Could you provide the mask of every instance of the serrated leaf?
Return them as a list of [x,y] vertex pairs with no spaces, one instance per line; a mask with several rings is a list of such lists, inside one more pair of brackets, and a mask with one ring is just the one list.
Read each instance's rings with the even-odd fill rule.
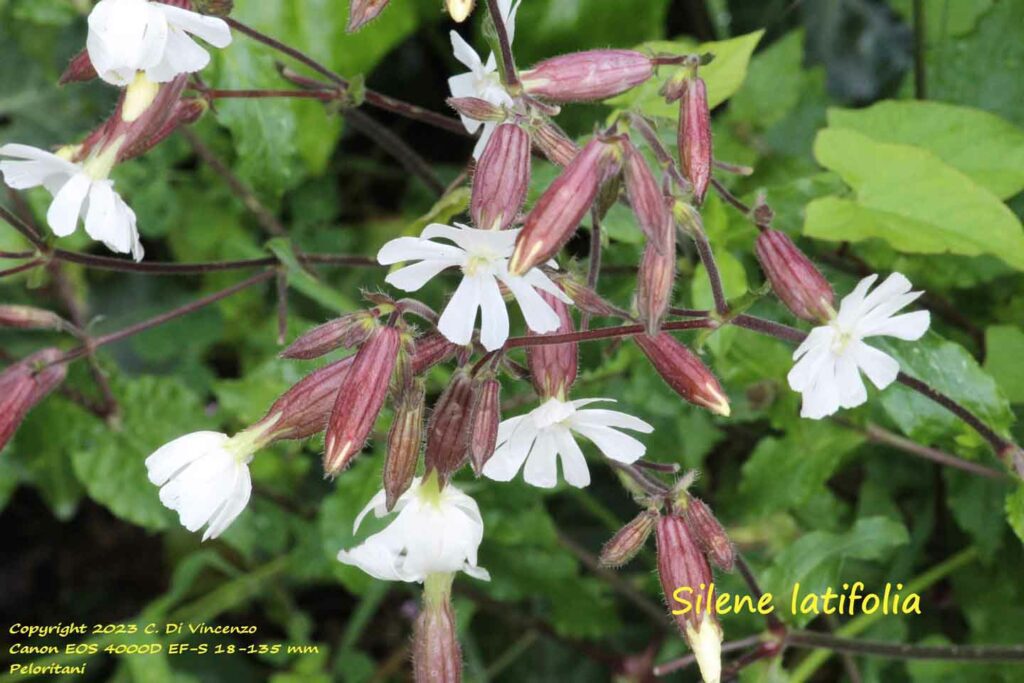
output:
[[[900,523],[885,517],[860,518],[848,532],[840,534],[817,531],[805,534],[777,556],[773,566],[763,573],[763,583],[766,590],[772,592],[778,604],[787,604],[795,585],[800,582],[800,595],[823,592],[826,587],[837,585],[842,562],[852,559],[877,561],[886,558],[892,550],[907,543],[909,538],[906,528]],[[786,615],[802,625],[814,617],[810,614],[789,615],[788,603],[786,609],[781,610],[780,615]]]
[[[984,372],[970,353],[960,345],[946,340],[934,333],[930,333],[917,342],[894,342],[883,338],[873,339],[869,342],[897,359],[903,372],[922,380],[967,408],[998,432],[1006,432],[1014,420],[1014,416],[992,377]],[[925,397],[901,385],[895,384],[882,392],[881,403],[890,417],[906,435],[922,443],[933,442],[973,431],[947,410]]]
[[[715,59],[709,64],[700,68],[700,75],[707,85],[709,107],[715,108],[737,92],[745,80],[750,59],[764,32],[760,30],[745,35],[725,40],[697,44],[686,39],[675,41],[651,41],[638,46],[638,50],[676,55],[712,53]],[[635,108],[647,115],[665,118],[678,118],[679,104],[666,102],[663,96],[658,93],[667,78],[676,72],[674,67],[663,67],[657,76],[641,86],[608,101],[612,105],[620,109]]]
[[992,254],[1019,269],[1024,269],[1024,228],[1013,212],[988,191],[929,151],[907,145],[879,143],[855,131],[829,128],[819,132],[814,146],[816,159],[824,166],[840,174],[856,193],[856,199],[830,197],[814,200],[807,208],[803,232],[809,236],[836,241],[861,241],[873,238],[883,239],[899,251],[915,253],[951,253],[967,255]]
[[929,101],[896,101],[888,100],[860,110],[832,108],[828,110],[828,124],[830,128],[855,130],[877,142],[909,145],[930,151],[951,166],[967,175],[978,184],[1002,199],[1010,198],[1024,188],[1024,131],[998,116],[979,109]]
[[741,470],[743,476],[739,489],[744,506],[751,516],[763,516],[775,511],[799,509],[821,488],[837,469],[845,455],[862,444],[865,438],[858,433],[832,423],[802,421],[795,424],[782,438],[768,437],[762,439]]

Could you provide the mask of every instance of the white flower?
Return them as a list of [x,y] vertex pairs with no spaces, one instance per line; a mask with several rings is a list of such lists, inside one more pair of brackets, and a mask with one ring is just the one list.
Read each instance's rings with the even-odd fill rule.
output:
[[[536,290],[542,290],[567,303],[572,301],[543,272],[535,267],[522,276],[511,276],[508,271],[508,261],[512,253],[519,230],[481,230],[462,225],[455,227],[431,223],[418,237],[402,237],[390,241],[382,247],[377,257],[383,266],[413,260],[421,261],[390,273],[385,282],[405,291],[416,291],[442,271],[450,267],[459,267],[463,273],[463,278],[439,319],[438,330],[454,344],[466,345],[471,341],[478,309],[481,313],[481,342],[488,351],[500,348],[509,336],[509,319],[505,303],[498,285],[499,281],[509,289],[517,301],[529,328],[538,334],[558,330],[560,323],[558,315]],[[449,240],[457,246],[431,241],[435,237]]]
[[864,343],[863,339],[874,336],[890,336],[905,340],[917,340],[924,335],[930,325],[930,314],[924,311],[893,315],[919,297],[923,292],[913,292],[911,282],[900,273],[893,273],[869,295],[869,289],[878,276],[872,275],[860,281],[855,289],[843,299],[838,312],[827,325],[814,328],[794,353],[795,364],[787,377],[791,388],[803,394],[801,417],[820,419],[834,413],[840,408],[853,408],[867,401],[867,392],[860,373],[864,373],[878,389],[884,389],[896,380],[900,367],[894,358]]
[[251,480],[248,465],[252,458],[252,451],[246,447],[238,448],[226,434],[204,431],[189,434],[176,439],[161,447],[145,460],[150,481],[160,487],[159,498],[165,506],[177,512],[182,525],[193,532],[208,524],[202,540],[218,537],[237,517],[248,503],[251,492]]
[[101,0],[93,9],[88,18],[87,50],[91,61],[101,79],[114,85],[123,86],[131,82],[139,71],[143,71],[149,80],[160,83],[169,81],[179,74],[198,72],[210,62],[210,55],[188,35],[196,35],[217,48],[223,48],[231,43],[231,34],[227,23],[219,18],[206,16],[164,3],[145,0]]
[[705,683],[719,683],[721,679],[721,649],[723,636],[721,627],[709,612],[705,611],[698,627],[689,622],[686,626],[685,636],[692,649],[703,679]]
[[[463,571],[477,579],[490,580],[488,572],[477,565],[477,552],[483,537],[483,523],[476,501],[450,484],[438,491],[436,479],[432,477],[425,482],[418,478],[414,479],[411,486],[395,503],[394,512],[398,514],[388,526],[351,550],[341,550],[338,555],[339,561],[355,566],[377,579],[390,581],[423,582],[430,574]],[[357,531],[363,519],[372,509],[377,519],[389,515],[385,505],[386,496],[383,489],[372,499],[355,520],[353,532]]]
[[621,412],[603,409],[580,410],[583,406],[600,401],[614,401],[614,399],[586,399],[567,402],[555,398],[551,398],[530,413],[503,421],[499,426],[496,450],[483,469],[483,475],[498,481],[510,481],[522,467],[525,481],[537,487],[552,488],[557,482],[557,459],[560,455],[564,480],[572,486],[583,488],[590,483],[589,471],[583,454],[575,440],[574,432],[592,441],[605,456],[625,464],[631,464],[644,455],[646,447],[632,436],[620,432],[615,428],[623,428],[645,433],[653,432],[653,427],[642,420]]
[[113,181],[107,179],[113,160],[100,158],[84,164],[75,163],[40,149],[20,144],[0,145],[0,157],[10,157],[0,163],[0,173],[9,187],[21,190],[39,186],[45,187],[54,197],[47,213],[47,222],[57,237],[68,236],[76,230],[80,216],[84,219],[86,232],[94,239],[101,241],[111,250],[121,253],[130,253],[137,261],[142,259],[144,252],[139,240],[135,214],[113,188]]
[[[451,31],[450,36],[454,55],[457,60],[468,68],[469,72],[450,77],[448,82],[452,96],[456,98],[469,97],[479,98],[499,107],[512,105],[513,101],[502,85],[500,76],[497,72],[497,58],[492,52],[485,64],[476,51],[455,31]],[[475,133],[483,124],[483,129],[474,148],[473,157],[479,159],[497,123],[476,121],[463,115],[461,119],[468,133]],[[514,36],[515,18],[519,5],[517,1],[514,6],[512,0],[499,0],[499,9],[507,28],[510,44]]]

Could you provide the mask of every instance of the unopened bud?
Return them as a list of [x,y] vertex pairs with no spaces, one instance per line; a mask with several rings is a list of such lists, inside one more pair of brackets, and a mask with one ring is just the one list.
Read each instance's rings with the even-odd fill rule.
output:
[[194,6],[196,11],[204,14],[223,17],[230,15],[234,8],[234,0],[191,0]]
[[350,369],[339,388],[328,424],[325,440],[324,469],[328,475],[335,476],[347,467],[351,461],[362,449],[370,434],[383,405],[388,392],[392,373],[396,365],[401,343],[401,334],[395,327],[382,327],[377,329],[356,353]]
[[368,311],[358,311],[330,321],[312,329],[298,338],[280,354],[281,358],[306,360],[318,358],[339,348],[352,348],[366,341],[377,325],[377,311],[373,309]]
[[66,379],[67,369],[66,363],[53,363],[62,357],[62,353],[56,349],[44,349],[25,358],[9,366],[0,373],[0,452],[15,433],[30,410]]
[[455,620],[450,600],[451,575],[429,575],[425,583],[423,608],[416,621],[413,640],[413,670],[415,683],[460,683],[462,676],[461,650],[457,639]]
[[830,284],[805,254],[797,247],[786,233],[772,229],[766,229],[759,234],[756,243],[756,255],[775,293],[794,315],[811,322],[823,322],[829,320],[834,312],[834,293]]
[[647,239],[648,243],[663,251],[668,250],[670,238],[674,249],[674,232],[671,215],[665,198],[654,175],[643,156],[633,144],[626,139],[624,146],[623,172],[627,194],[633,211],[637,218],[637,222]]
[[719,415],[728,416],[731,411],[728,401],[717,379],[707,367],[684,345],[669,334],[662,332],[654,336],[639,334],[633,337],[657,371],[670,387],[687,401],[706,408]]
[[732,571],[735,564],[735,548],[724,529],[709,507],[700,499],[686,494],[686,502],[682,512],[684,520],[692,534],[712,564],[726,571]]
[[31,329],[60,330],[65,329],[69,326],[61,317],[50,311],[29,306],[17,305],[0,305],[0,327],[11,327],[21,329]]
[[85,82],[95,79],[98,75],[92,63],[87,51],[83,50],[74,57],[71,60],[59,79],[59,85],[63,85],[75,82]]
[[685,81],[683,94],[680,100],[680,115],[677,141],[683,174],[691,184],[696,203],[702,204],[711,178],[712,158],[712,140],[706,84],[699,76],[692,76]]
[[446,0],[446,7],[450,16],[455,22],[460,23],[466,20],[474,8],[475,0]]
[[550,162],[563,167],[570,163],[580,151],[580,147],[571,139],[555,124],[549,121],[544,121],[532,129],[532,138],[534,143]]
[[[549,398],[554,397],[565,400],[577,376],[578,368],[578,344],[573,341],[563,343],[530,345],[527,350],[528,365],[533,384],[542,402]],[[560,320],[559,328],[548,334],[555,335],[568,334],[576,331],[570,309],[566,304],[549,293],[540,291],[540,295],[549,306],[557,313]],[[547,334],[538,334],[528,331],[529,337],[543,337]]]
[[270,437],[274,440],[297,440],[307,438],[325,430],[334,405],[336,396],[354,360],[354,355],[332,363],[311,373],[294,385],[277,399],[257,425],[272,425],[273,429]]
[[389,0],[351,0],[349,7],[349,16],[346,31],[349,33],[353,33],[359,30],[366,24],[374,19],[387,7]]
[[660,248],[654,243],[648,243],[645,247],[638,271],[636,301],[637,309],[648,335],[656,335],[660,329],[662,321],[669,308],[675,278],[676,260],[674,234],[666,239],[666,243]]
[[468,456],[468,438],[474,394],[474,383],[467,371],[459,369],[435,404],[427,426],[427,441],[424,459],[427,475],[432,471],[437,472],[442,482],[446,481],[465,463]]
[[480,98],[470,97],[462,97],[460,98],[449,98],[445,101],[459,114],[475,121],[492,122],[504,121],[507,117],[505,109]]
[[603,317],[614,317],[622,319],[629,319],[630,317],[627,312],[604,299],[592,289],[566,273],[555,273],[552,278],[573,301],[574,305],[582,311],[591,315]]
[[673,513],[658,518],[656,534],[658,574],[666,599],[671,605],[672,597],[679,588],[686,587],[693,592],[688,594],[693,603],[702,605],[702,609],[696,609],[680,614],[673,612],[674,620],[693,651],[705,683],[719,683],[721,676],[721,649],[722,633],[714,612],[714,605],[709,603],[709,593],[713,578],[708,561],[690,533],[683,519]]
[[654,63],[648,55],[633,50],[611,49],[598,49],[557,56],[543,61],[521,74],[521,81],[525,90],[531,95],[554,102],[592,101],[606,99],[622,93],[650,79],[654,72]]
[[609,176],[614,167],[617,147],[595,137],[580,152],[540,197],[526,219],[522,230],[517,238],[515,248],[508,265],[511,275],[523,275],[532,268],[551,259],[571,237],[596,198],[601,185]]
[[386,508],[391,510],[399,498],[410,486],[415,474],[423,439],[423,427],[425,407],[425,384],[421,379],[417,379],[400,395],[395,406],[395,414],[388,440],[387,453],[383,471],[383,485],[386,495]]
[[658,512],[653,510],[645,510],[619,530],[605,545],[602,549],[599,559],[601,566],[611,568],[618,568],[630,562],[640,551],[655,528],[659,517]]
[[450,342],[440,332],[432,331],[415,338],[411,362],[413,375],[421,375],[435,365],[446,361],[451,358],[460,347]]
[[531,146],[529,134],[517,124],[507,123],[497,126],[487,143],[474,172],[470,210],[474,224],[478,229],[497,230],[508,228],[515,220],[525,201],[530,182]]
[[470,460],[476,475],[480,476],[486,463],[493,454],[496,446],[498,429],[500,422],[500,396],[501,386],[500,381],[494,378],[490,378],[480,383],[476,390],[472,408],[468,435]]

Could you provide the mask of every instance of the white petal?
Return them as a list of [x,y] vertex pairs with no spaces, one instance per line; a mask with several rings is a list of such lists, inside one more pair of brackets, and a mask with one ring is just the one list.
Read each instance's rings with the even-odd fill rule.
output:
[[441,244],[417,237],[400,237],[387,242],[378,252],[377,259],[380,264],[386,265],[415,260],[461,260],[464,256],[464,252],[456,247],[449,245]]
[[617,411],[598,409],[578,411],[568,419],[571,425],[586,425],[628,429],[646,433],[653,432],[654,427],[639,418]]
[[195,73],[204,69],[210,63],[210,54],[183,31],[171,26],[168,36],[165,49],[160,60],[155,64],[146,69],[146,77],[156,83],[165,83],[172,80],[180,74]]
[[496,281],[493,277],[484,277],[480,279],[481,285],[481,329],[480,340],[487,351],[493,351],[501,347],[509,337],[509,320],[507,310]]
[[528,284],[522,278],[509,275],[505,273],[498,276],[512,292],[522,312],[527,325],[532,331],[543,334],[557,330],[561,323],[559,316],[543,298]]
[[490,276],[464,276],[441,315],[436,328],[450,341],[459,345],[466,345],[471,341],[478,310],[480,306],[482,284],[481,280]]
[[241,513],[248,503],[251,496],[251,477],[247,465],[240,465],[235,486],[230,495],[219,510],[214,514],[204,535],[202,540],[215,539],[221,535]]
[[473,150],[473,157],[475,160],[479,160],[485,150],[487,145],[497,126],[497,122],[492,121],[483,122],[483,127]]
[[845,328],[849,328],[862,314],[864,302],[868,291],[871,286],[877,279],[877,273],[864,278],[860,281],[852,292],[842,299],[837,316],[838,323]]
[[558,449],[552,430],[542,430],[538,435],[524,467],[524,481],[540,488],[553,488],[557,483],[557,457]]
[[191,462],[201,457],[209,450],[220,448],[229,438],[226,434],[209,431],[201,431],[188,434],[171,441],[158,449],[146,459],[145,463],[150,481],[157,486],[162,485]]
[[561,456],[561,462],[564,479],[569,484],[578,488],[582,488],[588,486],[591,480],[587,464],[584,455],[568,429],[564,428],[554,428],[552,432],[559,452]]
[[[380,511],[386,507],[386,491],[381,490],[372,498],[356,517],[353,526],[353,534],[357,533],[362,522],[368,513],[374,510],[375,516],[380,517]],[[413,484],[418,486],[418,480],[414,480]]]
[[[497,481],[511,481],[523,466],[537,435],[537,431],[530,420],[525,420],[525,416],[518,416],[504,421],[499,425],[498,438],[498,445],[494,453],[484,466],[483,472],[484,476]],[[515,436],[515,444],[512,443]]]
[[483,68],[483,64],[478,54],[455,30],[450,31],[450,39],[454,57],[473,72]]
[[855,360],[852,354],[845,354],[836,361],[836,382],[841,406],[845,408],[853,408],[863,404],[867,401],[867,393]]
[[787,378],[789,385],[794,391],[803,392],[814,384],[822,372],[830,372],[829,368],[834,362],[834,356],[828,346],[817,346],[805,352],[805,355],[798,360],[788,374]]
[[222,19],[201,14],[165,4],[156,4],[164,14],[171,25],[201,38],[215,47],[220,48],[227,47],[232,41],[232,36],[228,24]]
[[592,441],[605,456],[622,463],[629,464],[633,463],[645,454],[646,448],[642,443],[633,437],[610,428],[590,425],[582,425],[573,427],[573,430]]
[[85,216],[85,228],[88,235],[94,239],[110,245],[113,250],[126,253],[130,250],[130,241],[124,239],[124,231],[118,228],[127,226],[115,226],[115,196],[112,183],[108,181],[93,181],[88,196],[88,206]]
[[457,261],[440,259],[429,259],[399,269],[388,274],[385,279],[387,283],[401,290],[411,292],[419,289],[445,269],[458,265]]
[[920,339],[927,331],[930,325],[930,313],[926,311],[916,311],[911,313],[904,314],[889,318],[880,324],[862,332],[865,337],[870,336],[885,335],[908,341],[914,341]]
[[72,234],[76,228],[83,204],[90,189],[92,180],[82,172],[74,176],[56,193],[47,213],[47,221],[56,236],[62,237]]
[[884,389],[895,381],[900,371],[899,363],[889,355],[864,343],[857,343],[851,350],[854,359],[860,369],[878,389]]

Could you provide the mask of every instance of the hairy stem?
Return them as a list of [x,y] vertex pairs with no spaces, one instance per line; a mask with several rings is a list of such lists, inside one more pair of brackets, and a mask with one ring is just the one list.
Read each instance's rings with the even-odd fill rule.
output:
[[[579,332],[554,335],[537,335],[521,337],[510,337],[505,344],[505,349],[566,343],[574,343],[620,337],[627,337],[646,332],[644,325],[630,325],[600,328]],[[703,329],[716,327],[717,322],[707,319],[698,319],[685,321],[674,321],[665,323],[661,326],[662,331]]]
[[505,85],[511,88],[518,88],[520,84],[514,60],[507,26],[498,6],[498,0],[487,0],[489,13],[495,27],[500,49],[503,72],[502,79]]

